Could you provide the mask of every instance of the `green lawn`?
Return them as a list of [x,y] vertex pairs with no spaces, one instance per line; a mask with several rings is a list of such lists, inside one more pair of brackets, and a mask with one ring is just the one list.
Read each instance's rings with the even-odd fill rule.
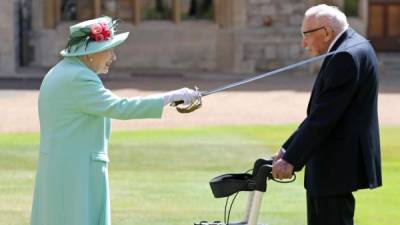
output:
[[[245,126],[214,128],[151,130],[128,132],[114,132],[111,140],[110,153],[110,179],[112,203],[112,219],[114,225],[190,225],[199,220],[223,220],[224,199],[214,199],[208,184],[209,180],[219,174],[231,172],[241,172],[251,168],[255,158],[272,155],[296,126],[286,126]],[[0,139],[0,225],[25,225],[29,223],[39,139],[39,134],[1,134]],[[384,187],[371,191],[359,191],[356,195],[357,199],[356,220],[357,225],[398,225],[400,220],[400,178],[400,127],[383,127],[381,131],[384,178]],[[268,191],[264,197],[259,222],[265,222],[269,225],[305,225],[305,193],[302,186],[302,174],[299,173],[297,182],[290,184],[269,183]],[[242,218],[248,193],[240,193],[232,211],[231,221],[236,221]]]

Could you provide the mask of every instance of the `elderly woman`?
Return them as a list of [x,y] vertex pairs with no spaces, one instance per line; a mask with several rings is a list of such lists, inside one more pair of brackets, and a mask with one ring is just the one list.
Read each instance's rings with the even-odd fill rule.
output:
[[185,88],[161,94],[146,97],[128,98],[120,98],[104,87],[98,75],[108,73],[109,68],[116,59],[114,48],[125,41],[129,33],[116,34],[113,21],[108,17],[103,17],[80,23],[70,27],[70,39],[66,48],[60,54],[65,57],[47,73],[41,86],[38,105],[41,131],[40,150],[32,212],[31,225],[110,225],[110,206],[108,176],[108,143],[110,135],[110,119],[161,118],[164,106],[174,102],[180,101],[187,104],[195,100],[198,95],[196,91]]

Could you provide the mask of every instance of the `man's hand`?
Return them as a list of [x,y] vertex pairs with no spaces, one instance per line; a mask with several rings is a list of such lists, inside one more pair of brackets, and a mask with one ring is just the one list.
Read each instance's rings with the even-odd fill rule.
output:
[[276,154],[272,156],[273,162],[273,164],[277,163],[275,162],[282,158],[286,151],[284,148],[280,148],[280,149]]
[[272,170],[272,174],[275,179],[290,179],[293,175],[294,166],[291,164],[285,161],[284,159],[280,158],[274,163],[273,164]]

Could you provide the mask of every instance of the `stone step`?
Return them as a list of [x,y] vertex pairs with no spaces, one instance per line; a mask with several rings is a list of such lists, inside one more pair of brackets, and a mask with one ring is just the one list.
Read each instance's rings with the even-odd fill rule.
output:
[[381,69],[386,73],[395,74],[399,74],[400,76],[400,53],[378,53],[378,58]]
[[400,53],[378,53],[377,55],[379,60],[385,63],[391,64],[392,63],[399,64],[400,62]]

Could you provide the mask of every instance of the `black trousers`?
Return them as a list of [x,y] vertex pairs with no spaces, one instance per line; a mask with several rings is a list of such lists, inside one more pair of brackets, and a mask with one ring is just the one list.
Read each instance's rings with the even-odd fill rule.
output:
[[307,192],[307,213],[308,225],[354,225],[353,220],[355,208],[355,200],[352,193],[348,193],[339,195],[329,196],[310,196]]

